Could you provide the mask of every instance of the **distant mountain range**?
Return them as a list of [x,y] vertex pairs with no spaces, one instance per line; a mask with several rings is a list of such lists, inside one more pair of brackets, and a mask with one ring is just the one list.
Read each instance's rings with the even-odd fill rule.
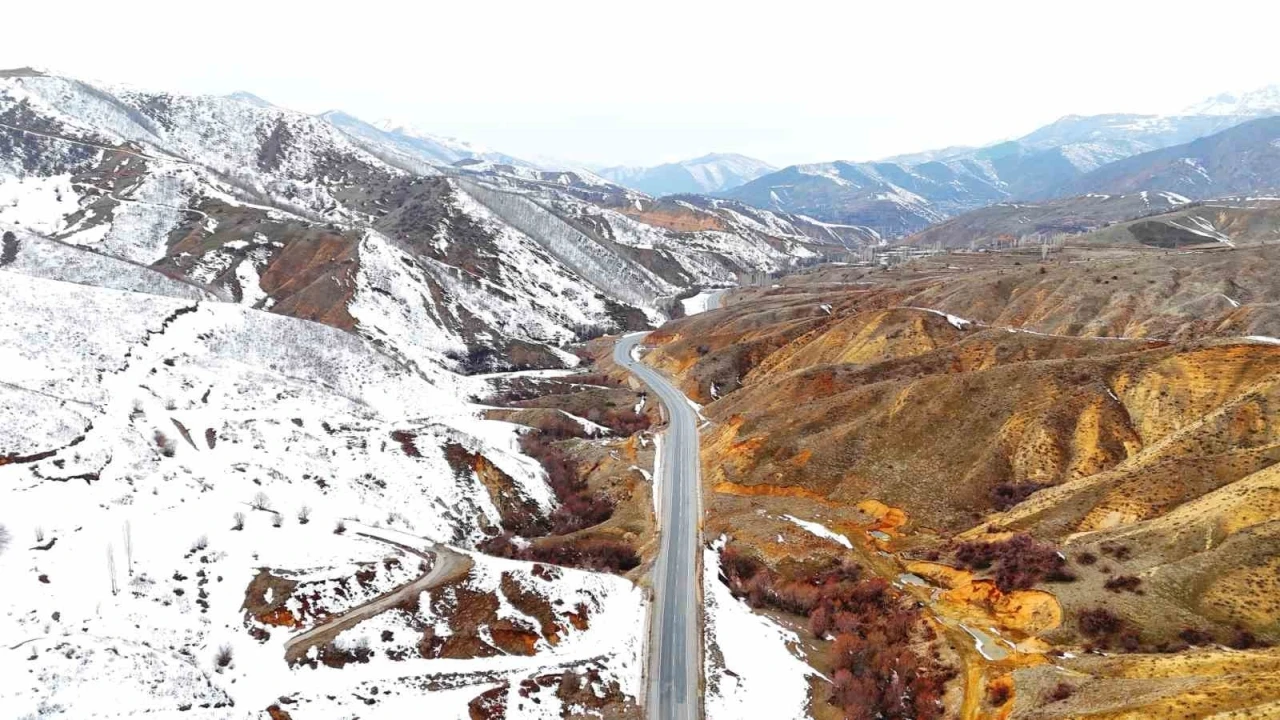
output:
[[1194,199],[1205,199],[1225,195],[1270,192],[1280,189],[1280,115],[1247,122],[1193,141],[1132,156],[1096,169],[1064,188],[1066,193],[1125,193],[1162,190],[1176,192]]
[[[1272,86],[1238,96],[1222,95],[1190,107],[1182,114],[1167,116],[1127,114],[1064,117],[1017,139],[981,148],[952,148],[900,156],[879,162],[835,162],[791,166],[719,193],[759,207],[811,216],[824,221],[869,227],[886,237],[904,236],[966,211],[1009,200],[1043,200],[1088,192],[1108,192],[1131,165],[1120,165],[1118,170],[1105,170],[1112,164],[1153,151],[1180,146],[1265,116],[1280,114],[1280,88]],[[1263,173],[1256,159],[1250,169],[1235,173],[1218,165],[1219,175],[1230,175],[1233,180],[1210,184],[1193,179],[1194,167],[1187,164],[1188,173],[1168,166],[1166,176],[1143,183],[1130,179],[1128,189],[1165,190],[1196,198],[1213,188],[1231,188],[1228,192],[1242,192]],[[1210,154],[1228,155],[1230,142]]]
[[714,153],[697,158],[650,167],[611,167],[600,170],[599,175],[621,185],[658,197],[668,195],[694,193],[711,193],[732,189],[777,169],[762,161],[736,154]]
[[[1167,244],[1170,231],[1188,236],[1190,240],[1226,242],[1270,238],[1273,213],[1243,213],[1244,221],[1236,216],[1280,193],[1280,115],[1249,121],[1187,143],[1142,153],[1100,167],[1061,187],[1062,197],[1036,202],[1001,202],[967,212],[911,235],[905,242],[916,245],[952,247],[1005,245],[1021,237],[1087,233],[1120,223],[1160,215],[1195,205],[1192,201],[1213,199],[1214,212],[1198,213],[1191,222],[1177,216],[1168,221],[1155,220],[1137,225],[1137,235],[1109,234],[1107,240]],[[1266,215],[1261,227],[1255,220]]]

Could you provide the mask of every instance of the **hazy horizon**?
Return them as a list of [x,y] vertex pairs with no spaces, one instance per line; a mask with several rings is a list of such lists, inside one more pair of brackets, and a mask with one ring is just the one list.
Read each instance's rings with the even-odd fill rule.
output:
[[1170,51],[1170,38],[1184,37],[1193,50],[1205,47],[1179,10],[1199,7],[1191,3],[1166,3],[1159,15],[1091,0],[1062,13],[996,0],[961,7],[927,2],[908,8],[831,8],[819,3],[798,2],[781,15],[739,3],[650,3],[644,11],[575,1],[537,7],[501,2],[478,7],[454,3],[404,9],[376,0],[352,15],[311,3],[296,10],[231,0],[212,13],[181,15],[158,3],[26,5],[8,11],[11,27],[56,28],[69,11],[94,20],[59,29],[56,44],[39,33],[12,33],[0,47],[0,67],[39,66],[80,78],[183,93],[250,92],[280,106],[311,113],[339,109],[369,121],[392,117],[435,135],[452,137],[533,161],[550,159],[589,166],[648,166],[716,153],[738,153],[779,166],[833,160],[870,160],[952,146],[978,146],[1017,137],[1068,114],[1169,113],[1220,93],[1247,90],[1280,81],[1269,60],[1269,30],[1280,9],[1225,0],[1214,11],[1247,13],[1251,21],[1233,29],[1231,53],[1206,53],[1187,62],[1188,53]]

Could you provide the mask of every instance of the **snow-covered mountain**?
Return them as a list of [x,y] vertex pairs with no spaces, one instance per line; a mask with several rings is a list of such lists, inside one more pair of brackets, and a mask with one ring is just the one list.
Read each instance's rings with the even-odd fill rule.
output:
[[[1280,88],[1273,86],[1240,95],[1223,95],[1198,104],[1177,115],[1110,114],[1091,116],[1069,115],[1016,139],[980,148],[957,147],[898,156],[874,163],[841,162],[793,166],[758,178],[721,194],[773,211],[805,214],[822,220],[870,227],[886,237],[900,237],[966,211],[1009,200],[1043,200],[1068,195],[1084,175],[1126,158],[1194,141],[1266,115],[1280,114]],[[1179,188],[1158,188],[1182,193]]]
[[1280,116],[1260,118],[1191,142],[1144,153],[1110,164],[1080,178],[1068,190],[1077,193],[1129,193],[1146,191],[1167,190],[1198,200],[1234,195],[1273,194],[1280,190]]
[[650,167],[613,167],[600,170],[599,175],[619,184],[658,197],[668,195],[698,193],[710,193],[731,189],[777,169],[762,161],[736,154],[714,153],[697,158]]
[[[510,528],[504,509],[515,502],[543,521],[561,507],[540,463],[520,453],[518,426],[486,419],[487,409],[472,402],[482,385],[455,370],[577,363],[559,346],[584,334],[657,320],[677,285],[541,207],[553,201],[584,206],[583,218],[611,212],[564,192],[603,193],[546,178],[448,169],[427,177],[387,162],[326,120],[237,97],[197,97],[96,87],[68,78],[0,72],[0,468],[0,674],[29,681],[0,685],[0,707],[14,717],[129,715],[235,718],[410,714],[425,703],[443,716],[464,717],[479,700],[504,706],[508,717],[561,717],[577,689],[597,702],[634,706],[640,692],[645,597],[624,577],[489,557],[475,548]],[[755,257],[757,238],[734,237],[664,258],[700,280],[743,263],[787,263],[795,257],[769,244],[768,258]],[[656,230],[655,245],[676,240]]]
[[1182,115],[1245,116],[1254,116],[1259,117],[1280,114],[1280,85],[1273,84],[1239,94],[1223,93],[1183,109]]

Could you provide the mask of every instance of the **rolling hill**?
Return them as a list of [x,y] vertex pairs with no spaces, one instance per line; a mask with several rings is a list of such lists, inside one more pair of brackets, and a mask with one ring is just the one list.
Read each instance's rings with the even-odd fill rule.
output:
[[[1280,611],[1270,599],[1277,547],[1276,464],[1280,459],[1275,404],[1280,356],[1273,247],[1207,254],[1073,250],[1057,261],[1038,266],[1013,256],[957,255],[894,269],[827,268],[792,276],[775,286],[737,290],[723,309],[675,321],[658,332],[648,361],[678,377],[707,420],[701,460],[706,533],[720,538],[721,583],[754,607],[809,625],[799,632],[809,661],[820,673],[837,672],[854,652],[854,682],[888,652],[920,674],[929,666],[896,646],[891,631],[831,622],[826,605],[807,603],[806,586],[821,598],[843,582],[852,590],[833,613],[899,608],[882,598],[902,597],[919,609],[941,646],[928,646],[959,686],[946,708],[1016,717],[1148,717],[1170,712],[1267,714],[1280,697],[1274,664]],[[838,707],[853,692],[872,708],[892,708],[897,695],[886,698],[845,678],[813,691]]]

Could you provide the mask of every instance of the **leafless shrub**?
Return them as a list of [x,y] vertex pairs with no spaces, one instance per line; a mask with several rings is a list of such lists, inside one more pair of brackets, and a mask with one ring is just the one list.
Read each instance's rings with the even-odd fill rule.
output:
[[282,513],[274,513],[272,520],[272,526],[276,528],[282,527],[284,520]]
[[218,649],[215,655],[214,660],[215,667],[220,670],[230,666],[233,659],[233,651],[231,645],[221,645]]
[[36,543],[43,543],[45,539],[45,533],[43,527],[36,527],[34,531]]
[[345,533],[346,529],[346,524],[344,520],[340,519],[335,524],[334,534],[341,534]]
[[245,514],[242,512],[236,512],[233,516],[234,523],[232,530],[243,530],[245,522]]
[[3,554],[7,548],[11,540],[11,536],[7,529],[4,525],[0,524],[0,554]]
[[311,509],[307,506],[302,506],[297,513],[297,517],[299,524],[307,524],[309,521],[311,513]]
[[208,545],[208,539],[206,535],[200,535],[192,544],[190,549],[192,553],[195,553],[206,549]]
[[256,510],[265,511],[272,511],[271,503],[269,497],[263,492],[258,492],[254,497],[251,504],[251,507]]

